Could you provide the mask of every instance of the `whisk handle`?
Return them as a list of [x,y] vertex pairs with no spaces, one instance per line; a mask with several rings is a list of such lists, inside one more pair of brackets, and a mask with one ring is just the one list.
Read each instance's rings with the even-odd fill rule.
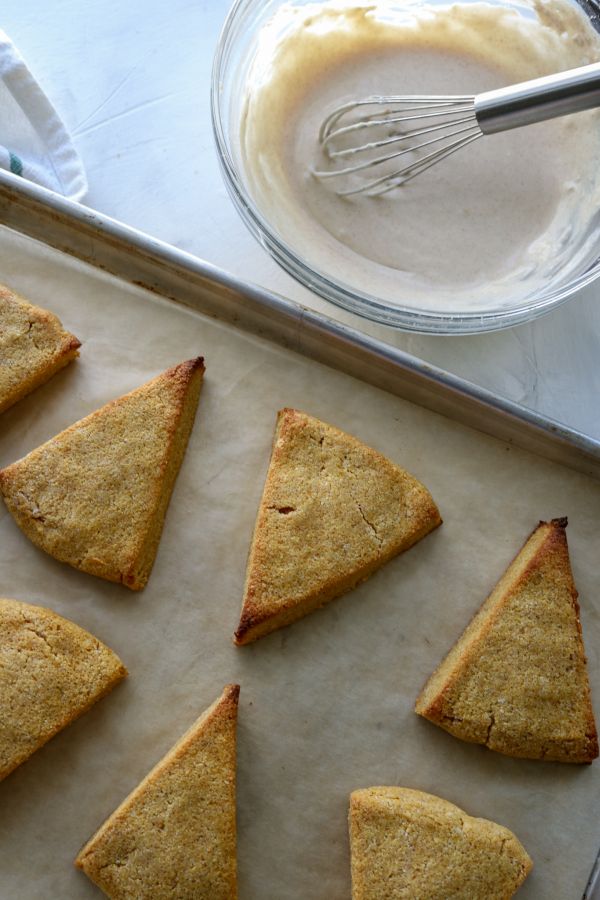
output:
[[496,133],[600,106],[600,62],[477,95],[475,99],[475,113],[479,126],[484,134]]

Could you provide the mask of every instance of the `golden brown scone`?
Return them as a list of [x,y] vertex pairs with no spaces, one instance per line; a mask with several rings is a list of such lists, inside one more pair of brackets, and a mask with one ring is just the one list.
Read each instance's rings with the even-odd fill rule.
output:
[[79,340],[64,329],[60,321],[54,314],[32,305],[6,287],[0,284],[0,414],[33,390],[50,379],[54,374],[78,356]]
[[492,749],[511,756],[577,763],[591,762],[598,754],[598,741],[591,701],[576,591],[571,571],[566,536],[567,518],[561,518],[539,524],[449,654],[429,680],[416,703],[416,712],[463,740],[483,744]]
[[0,781],[57,733],[86,711],[113,688],[127,675],[127,671],[117,656],[92,635],[72,622],[47,609],[8,599],[0,599]]
[[352,900],[503,900],[510,900],[529,873],[533,862],[511,830],[484,819],[472,818],[451,803],[430,794],[399,787],[373,787],[351,793],[349,818],[352,880]]
[[236,644],[245,644],[296,620],[357,585],[395,555],[409,548],[441,523],[439,512],[428,490],[412,476],[382,455],[340,430],[292,408],[279,411],[270,463],[249,556],[241,617],[235,636]]
[[131,794],[122,803],[81,851],[74,862],[113,900],[237,900],[236,831],[236,731],[239,685],[228,685],[219,699],[213,703]]
[[141,590],[147,582],[155,558],[170,497],[185,451],[194,420],[204,369],[202,357],[177,365],[130,393],[113,401],[70,427],[20,460],[0,471],[0,489],[9,510],[24,533],[39,547],[55,558],[81,570],[108,580],[122,583],[133,590]]

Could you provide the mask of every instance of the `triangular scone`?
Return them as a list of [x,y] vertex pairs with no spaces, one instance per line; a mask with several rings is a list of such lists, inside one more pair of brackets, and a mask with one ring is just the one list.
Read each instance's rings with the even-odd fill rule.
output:
[[204,368],[203,359],[198,358],[177,365],[130,393],[113,401],[70,427],[20,460],[0,471],[0,490],[8,508],[18,525],[35,544],[55,558],[86,572],[140,591],[147,582],[155,557],[171,492],[185,451],[195,416]]
[[433,795],[400,787],[374,787],[353,792],[351,796],[349,821],[351,850],[352,900],[455,900],[510,900],[529,873],[533,862],[511,830],[484,819],[470,817],[455,805]]
[[591,700],[576,592],[571,571],[565,529],[568,521],[564,518],[539,524],[458,641],[424,688],[416,703],[416,712],[463,740],[478,743],[510,756],[578,763],[591,762],[598,754],[598,741]]
[[31,304],[4,286],[0,285],[0,413],[48,380],[77,356],[80,343],[77,338],[64,330],[60,321],[54,314]]
[[241,618],[235,637],[236,644],[245,644],[296,620],[357,585],[395,555],[409,548],[441,523],[439,512],[428,490],[413,477],[382,455],[340,430],[294,409],[283,409],[278,416],[271,459],[250,550]]
[[81,851],[75,862],[112,900],[233,900],[237,897],[236,835],[236,729],[239,685],[228,685],[219,699],[213,703],[170,751],[123,802]]
[[127,671],[117,656],[92,635],[72,622],[47,609],[8,599],[0,599],[0,781],[62,729],[86,711],[113,688],[127,675]]

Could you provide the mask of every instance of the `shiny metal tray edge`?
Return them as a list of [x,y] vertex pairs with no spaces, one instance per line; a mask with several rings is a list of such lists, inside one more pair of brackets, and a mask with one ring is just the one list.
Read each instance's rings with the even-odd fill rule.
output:
[[478,430],[589,475],[600,479],[600,442],[592,438],[423,361],[403,351],[258,286],[243,281],[198,258],[84,206],[77,204],[8,172],[0,171],[0,223],[124,279],[192,308],[263,337]]

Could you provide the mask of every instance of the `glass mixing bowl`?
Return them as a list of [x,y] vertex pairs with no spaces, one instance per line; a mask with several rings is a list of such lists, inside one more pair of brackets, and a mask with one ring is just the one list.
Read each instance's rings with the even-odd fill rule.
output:
[[[281,236],[252,196],[239,154],[238,141],[245,85],[258,47],[259,37],[276,12],[283,6],[304,7],[315,0],[236,0],[226,20],[216,51],[213,68],[211,103],[213,125],[218,153],[227,188],[243,220],[260,243],[284,269],[300,282],[330,302],[368,319],[411,332],[442,334],[462,334],[494,331],[535,319],[572,297],[578,290],[596,279],[600,273],[600,220],[592,223],[586,241],[588,250],[573,264],[554,272],[534,294],[525,298],[505,296],[495,309],[483,302],[478,310],[476,299],[468,311],[452,309],[440,302],[439,308],[419,308],[418,304],[398,304],[356,288],[312,265],[308,254],[302,254]],[[592,0],[581,0],[579,6],[596,30],[600,30],[598,11]],[[438,0],[407,0],[397,5],[401,8],[433,6]],[[524,5],[516,0],[500,0],[501,5],[523,11]],[[460,0],[469,3],[478,0]]]

